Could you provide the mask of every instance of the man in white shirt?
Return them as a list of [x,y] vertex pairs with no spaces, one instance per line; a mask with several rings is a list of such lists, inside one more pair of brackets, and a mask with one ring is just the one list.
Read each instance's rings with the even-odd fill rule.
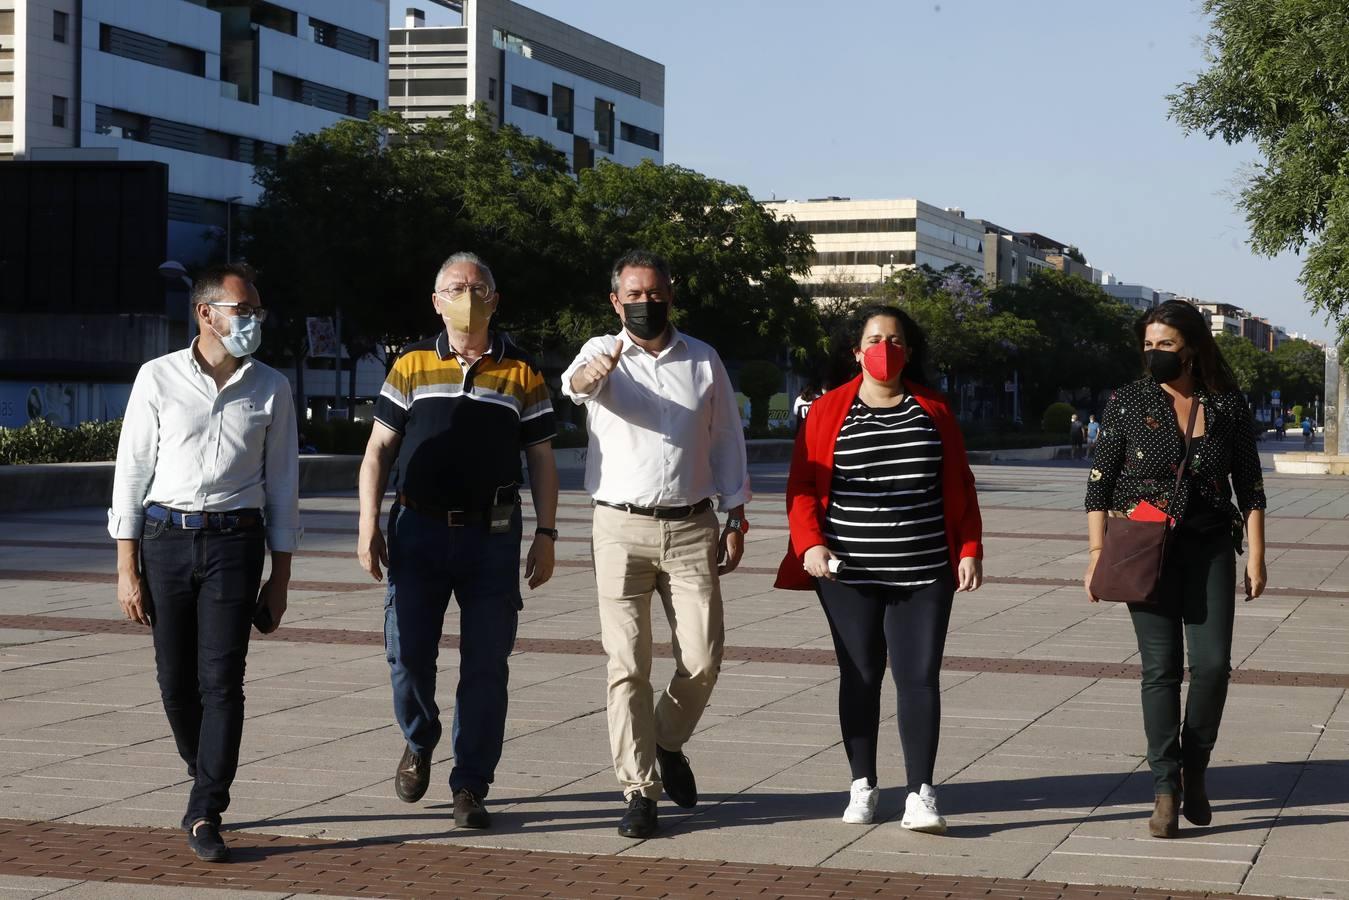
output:
[[[258,345],[266,313],[247,267],[227,264],[203,271],[193,285],[191,303],[200,333],[190,347],[145,363],[137,375],[122,423],[108,531],[117,540],[118,598],[126,618],[152,627],[160,695],[180,755],[194,780],[183,821],[191,849],[202,861],[221,862],[230,855],[218,832],[237,767],[244,716],[243,679],[251,625],[274,631],[286,609],[292,555],[300,536],[296,423],[290,385],[282,374],[250,357]],[[266,546],[271,549],[271,574],[260,589]]]
[[[617,829],[624,837],[647,838],[657,831],[656,802],[663,790],[681,808],[697,804],[696,782],[682,747],[691,736],[710,697],[720,669],[724,635],[719,576],[734,571],[742,556],[748,524],[743,512],[750,493],[742,425],[729,378],[715,350],[668,324],[673,295],[668,264],[656,254],[635,250],[614,263],[610,300],[624,327],[619,333],[590,339],[562,377],[564,395],[587,408],[589,446],[585,484],[594,499],[593,550],[603,643],[608,657],[608,722],[614,766],[628,807]],[[650,597],[659,592],[674,638],[675,674],[654,705],[650,683],[651,645]],[[712,497],[729,516],[723,531],[712,509]]]

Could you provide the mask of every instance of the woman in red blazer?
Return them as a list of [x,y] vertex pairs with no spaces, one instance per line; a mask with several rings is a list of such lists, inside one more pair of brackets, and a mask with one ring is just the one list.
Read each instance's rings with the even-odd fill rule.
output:
[[863,374],[817,399],[798,434],[787,486],[790,544],[777,576],[776,587],[816,590],[829,622],[840,669],[839,708],[841,731],[853,778],[843,822],[871,824],[878,799],[876,761],[881,689],[887,657],[898,689],[899,729],[906,764],[907,794],[902,827],[934,834],[946,831],[932,785],[940,722],[939,673],[954,592],[976,590],[982,582],[981,516],[961,432],[943,396],[921,384],[927,341],[921,328],[903,311],[893,306],[869,306],[857,313],[853,352]]

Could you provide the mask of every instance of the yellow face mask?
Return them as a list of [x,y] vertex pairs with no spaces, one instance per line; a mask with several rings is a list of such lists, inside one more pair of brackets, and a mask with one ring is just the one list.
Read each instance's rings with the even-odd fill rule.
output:
[[441,316],[453,330],[474,335],[485,328],[494,312],[495,299],[480,298],[471,290],[467,289],[451,296],[448,301],[441,301]]

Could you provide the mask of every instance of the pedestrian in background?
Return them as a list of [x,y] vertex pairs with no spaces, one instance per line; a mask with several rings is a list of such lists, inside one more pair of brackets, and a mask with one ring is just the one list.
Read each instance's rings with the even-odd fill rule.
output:
[[[148,362],[138,372],[127,406],[120,435],[108,532],[117,540],[118,599],[126,617],[152,628],[158,684],[176,747],[192,782],[182,823],[191,849],[201,861],[223,862],[231,855],[219,832],[237,770],[244,720],[244,676],[251,626],[273,632],[286,612],[292,555],[300,538],[298,498],[298,439],[290,384],[284,375],[254,359],[266,314],[251,271],[240,264],[211,267],[197,275],[191,292],[192,316],[200,331],[189,347]],[[271,548],[271,574],[262,585],[266,549]]]
[[[1205,826],[1212,820],[1205,774],[1218,734],[1228,689],[1235,602],[1235,562],[1244,529],[1249,544],[1244,581],[1248,600],[1260,596],[1266,584],[1264,517],[1266,501],[1251,412],[1201,313],[1185,302],[1171,300],[1141,316],[1135,328],[1148,376],[1117,390],[1106,406],[1102,431],[1086,493],[1090,556],[1084,582],[1091,603],[1103,599],[1093,594],[1092,579],[1108,530],[1108,516],[1136,515],[1143,500],[1169,517],[1174,526],[1161,575],[1159,602],[1128,606],[1142,667],[1141,693],[1148,762],[1154,781],[1155,805],[1148,829],[1154,837],[1176,837],[1180,811],[1194,825]],[[1190,680],[1183,717],[1180,703],[1185,654],[1188,649]],[[1188,448],[1181,422],[1189,422],[1193,411],[1195,424]],[[1189,454],[1185,473],[1176,489],[1176,475]]]
[[813,384],[806,384],[802,388],[798,396],[794,401],[792,409],[793,423],[793,432],[798,431],[806,418],[812,403],[821,395],[818,387]]
[[[417,802],[428,789],[432,755],[443,735],[436,693],[438,650],[451,594],[460,609],[459,665],[452,733],[454,765],[449,775],[455,824],[467,828],[490,828],[491,818],[484,804],[502,752],[507,712],[510,655],[523,602],[519,586],[522,515],[520,506],[521,452],[526,457],[537,524],[524,566],[531,590],[548,581],[553,571],[558,479],[551,446],[555,431],[550,395],[537,365],[504,334],[490,329],[500,301],[489,265],[473,253],[455,253],[444,262],[435,277],[432,304],[445,326],[436,336],[408,346],[392,368],[377,400],[372,430],[359,478],[360,515],[357,554],[361,567],[377,581],[388,568],[384,632],[396,717],[406,743],[395,771],[395,793],[403,802]],[[379,525],[380,508],[391,465],[397,460],[397,497],[389,513],[387,546]]]
[[[585,485],[594,502],[592,547],[603,645],[608,657],[608,724],[614,769],[628,807],[617,829],[626,838],[647,838],[658,831],[657,801],[663,790],[677,806],[688,808],[698,803],[696,780],[683,750],[707,705],[721,668],[724,634],[720,577],[736,569],[749,527],[743,506],[751,499],[745,445],[734,391],[716,350],[678,330],[669,321],[674,299],[670,269],[662,257],[638,249],[618,259],[612,268],[610,302],[622,325],[618,333],[590,339],[562,376],[563,391],[574,403],[586,405],[589,440]],[[673,637],[674,676],[654,702],[650,681],[652,637],[650,603],[652,591],[659,593]],[[728,516],[725,527],[719,527],[712,499]]]
[[1069,429],[1069,434],[1072,451],[1072,459],[1077,460],[1084,458],[1085,452],[1085,429],[1084,424],[1077,413],[1073,413],[1070,420]]
[[1089,416],[1089,418],[1086,428],[1086,449],[1088,457],[1094,456],[1094,452],[1099,436],[1100,424],[1094,414]]
[[946,830],[933,785],[941,715],[939,675],[954,592],[978,590],[982,582],[982,526],[975,487],[960,429],[944,398],[924,385],[927,339],[919,326],[899,308],[877,305],[860,310],[855,321],[853,353],[862,374],[817,399],[797,441],[786,487],[791,541],[776,578],[777,588],[815,589],[829,623],[840,671],[838,706],[841,732],[853,779],[843,822],[872,824],[879,796],[877,758],[881,690],[887,658],[898,690],[898,720],[908,782],[902,828],[939,834]]

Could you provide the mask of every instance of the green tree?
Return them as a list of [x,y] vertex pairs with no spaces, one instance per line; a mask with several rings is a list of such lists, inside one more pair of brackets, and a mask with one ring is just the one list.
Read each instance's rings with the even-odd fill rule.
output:
[[769,407],[773,395],[784,388],[783,372],[774,363],[763,360],[752,360],[743,364],[739,373],[740,389],[751,401],[751,419],[750,426],[753,432],[761,433],[768,427]]
[[1001,285],[991,293],[993,307],[1032,321],[1041,341],[1039,352],[1021,355],[1016,364],[1023,381],[1028,409],[1043,408],[1058,398],[1060,391],[1090,390],[1093,397],[1138,377],[1141,363],[1132,327],[1137,313],[1086,280],[1054,270],[1034,273],[1027,283]]
[[1314,309],[1326,311],[1342,323],[1349,299],[1349,138],[1349,31],[1344,0],[1204,0],[1203,9],[1212,19],[1206,43],[1209,68],[1170,97],[1170,114],[1187,133],[1199,132],[1232,144],[1252,140],[1263,158],[1246,177],[1239,201],[1250,228],[1252,249],[1268,256],[1289,250],[1306,253],[1300,280]]
[[821,338],[815,306],[793,278],[808,271],[813,244],[808,234],[801,233],[756,202],[748,190],[681,167],[646,161],[631,167],[605,162],[580,173],[578,188],[567,225],[588,269],[585,279],[594,298],[595,322],[589,333],[612,326],[612,312],[602,297],[613,259],[637,246],[659,253],[669,261],[675,280],[677,325],[739,358],[779,358],[787,347],[798,362]]
[[1276,386],[1281,392],[1281,402],[1285,407],[1292,403],[1309,404],[1324,393],[1325,373],[1325,351],[1310,342],[1298,339],[1291,339],[1283,342],[1272,352],[1271,356],[1277,368]]
[[1268,392],[1277,386],[1278,368],[1270,353],[1260,351],[1246,338],[1231,334],[1223,333],[1214,336],[1220,351],[1236,376],[1239,389],[1244,393],[1251,396],[1258,406],[1263,401]]

